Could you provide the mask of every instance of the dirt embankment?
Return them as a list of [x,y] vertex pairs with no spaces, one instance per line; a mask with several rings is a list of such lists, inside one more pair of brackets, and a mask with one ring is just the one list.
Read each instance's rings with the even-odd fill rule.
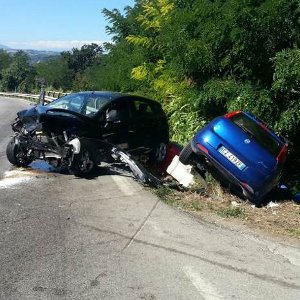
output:
[[298,242],[300,241],[300,204],[296,203],[289,197],[290,193],[285,190],[276,190],[267,197],[265,205],[261,207],[257,207],[250,202],[239,198],[233,195],[227,191],[216,182],[210,182],[205,189],[190,191],[177,191],[169,188],[163,187],[156,191],[157,195],[166,203],[190,213],[197,217],[211,221],[229,225],[241,225],[252,231],[261,231],[269,235],[276,236],[280,238],[295,240]]

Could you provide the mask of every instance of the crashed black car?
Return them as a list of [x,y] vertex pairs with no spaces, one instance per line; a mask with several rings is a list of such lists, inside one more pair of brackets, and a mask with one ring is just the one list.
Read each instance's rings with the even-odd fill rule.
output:
[[111,157],[113,147],[124,150],[135,157],[142,157],[150,162],[162,161],[166,154],[166,146],[169,140],[169,136],[167,120],[160,104],[155,101],[141,97],[112,92],[79,92],[62,97],[46,105],[37,105],[29,109],[18,112],[16,120],[12,124],[14,135],[7,146],[6,152],[8,160],[15,166],[27,166],[35,160],[41,159],[46,161],[55,167],[66,167],[75,174],[87,174],[97,165]]

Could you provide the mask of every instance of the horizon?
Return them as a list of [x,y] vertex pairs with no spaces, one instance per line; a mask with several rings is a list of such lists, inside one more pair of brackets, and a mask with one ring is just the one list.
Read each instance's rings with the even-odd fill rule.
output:
[[[86,44],[90,44],[94,43],[98,45],[103,46],[103,44],[107,42],[112,42],[109,40],[107,41],[38,41],[37,44],[40,45],[47,45],[53,42],[57,45],[61,45],[61,47],[50,47],[38,46],[34,47],[34,43],[31,42],[27,44],[25,43],[11,43],[11,45],[9,45],[5,44],[0,41],[0,49],[7,50],[14,50],[35,51],[42,51],[57,52],[59,53],[65,51],[69,51],[73,49],[74,48],[80,48],[84,45]],[[65,47],[62,46],[65,45]],[[15,44],[16,46],[13,45]]]

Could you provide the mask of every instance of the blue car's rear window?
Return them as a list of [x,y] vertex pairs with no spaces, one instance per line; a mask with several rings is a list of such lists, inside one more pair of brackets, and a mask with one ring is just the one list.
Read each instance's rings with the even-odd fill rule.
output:
[[257,123],[244,114],[240,113],[231,117],[230,120],[232,121],[239,127],[246,132],[252,137],[263,147],[276,157],[279,153],[282,147],[281,143],[280,143],[265,129]]

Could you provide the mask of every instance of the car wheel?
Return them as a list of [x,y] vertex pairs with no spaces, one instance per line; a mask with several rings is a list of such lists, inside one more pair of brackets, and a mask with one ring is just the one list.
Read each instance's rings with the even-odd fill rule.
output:
[[78,176],[82,176],[86,175],[90,173],[94,170],[96,166],[96,162],[95,157],[93,154],[93,152],[86,147],[82,147],[79,154],[75,154],[73,160],[70,170],[71,173]]
[[193,152],[191,145],[191,142],[189,142],[182,150],[180,153],[179,157],[179,161],[184,164],[188,164],[190,163]]
[[157,144],[155,145],[157,146],[152,146],[152,149],[150,153],[149,154],[149,158],[148,162],[150,166],[151,165],[162,162],[165,158],[167,153],[167,145],[165,142],[161,142]]
[[158,144],[155,149],[155,161],[160,162],[161,162],[165,159],[167,151],[167,147],[166,143],[162,142]]
[[9,142],[6,149],[6,155],[9,162],[14,165],[18,167],[27,167],[33,160],[33,158],[27,155],[27,150],[19,144],[16,144],[15,142],[15,138],[12,138]]

